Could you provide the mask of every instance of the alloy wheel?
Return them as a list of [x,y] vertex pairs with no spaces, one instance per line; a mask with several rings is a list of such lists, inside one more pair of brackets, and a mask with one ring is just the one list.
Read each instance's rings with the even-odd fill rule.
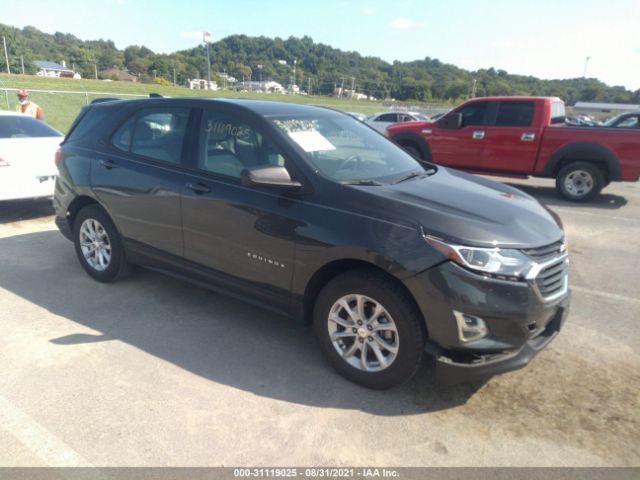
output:
[[335,302],[330,310],[327,322],[330,337],[332,344],[343,360],[355,368],[367,372],[376,372],[384,370],[392,364],[398,355],[399,347],[399,338],[396,325],[388,311],[378,301],[363,295],[351,294],[342,297]]
[[112,251],[110,239],[103,225],[98,221],[92,218],[87,218],[82,224],[79,231],[80,239],[80,247],[84,258],[88,265],[96,271],[103,271],[107,269],[111,261],[111,257]]

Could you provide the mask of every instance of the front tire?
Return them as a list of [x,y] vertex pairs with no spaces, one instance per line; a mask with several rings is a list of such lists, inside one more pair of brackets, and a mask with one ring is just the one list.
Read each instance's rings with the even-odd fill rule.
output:
[[369,388],[387,389],[407,381],[417,372],[422,363],[425,336],[422,318],[409,295],[395,280],[370,270],[356,270],[339,275],[331,280],[318,295],[314,309],[314,328],[322,350],[334,368],[347,379]]
[[89,205],[79,211],[74,221],[74,241],[76,253],[81,264],[87,273],[97,281],[108,283],[124,277],[131,271],[131,266],[126,260],[123,246],[119,234],[110,218],[102,208],[96,205]]
[[604,175],[600,168],[591,163],[578,161],[570,163],[562,168],[559,172],[556,179],[556,188],[560,195],[568,200],[578,202],[586,202],[596,197],[604,187],[605,183]]

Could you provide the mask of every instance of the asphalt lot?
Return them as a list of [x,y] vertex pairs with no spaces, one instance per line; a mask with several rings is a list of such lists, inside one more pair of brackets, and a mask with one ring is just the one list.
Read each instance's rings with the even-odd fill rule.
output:
[[572,310],[563,333],[526,368],[476,385],[442,386],[435,384],[428,367],[407,385],[384,393],[356,387],[333,372],[322,357],[311,329],[229,298],[145,270],[120,283],[105,286],[89,279],[76,260],[72,245],[55,230],[48,202],[14,202],[0,206],[0,466],[170,466],[299,465],[451,466],[470,465],[566,466],[640,465],[640,184],[612,184],[594,204],[577,205],[558,200],[549,180],[511,181],[554,208],[565,222],[571,255]]

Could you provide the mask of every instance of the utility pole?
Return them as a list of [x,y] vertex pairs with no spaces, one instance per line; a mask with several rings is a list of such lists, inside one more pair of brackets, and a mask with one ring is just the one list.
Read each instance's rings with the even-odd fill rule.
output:
[[312,95],[311,88],[311,78],[309,75],[308,80],[308,86],[307,93],[310,97]]
[[477,81],[474,77],[473,81],[471,94],[471,98],[475,98],[476,94]]
[[586,78],[588,65],[589,62],[591,57],[589,56],[587,56],[585,62],[584,70],[583,74],[583,78]]
[[4,35],[3,37],[3,40],[5,57],[7,69],[7,73],[10,74],[11,74],[9,62],[9,59],[7,51],[6,39]]
[[203,40],[206,45],[207,61],[207,89],[210,89],[211,85],[211,71],[210,50],[210,46],[211,36],[210,32],[204,32],[203,35]]
[[24,58],[22,54],[21,57],[21,65],[22,75],[25,75],[24,62]]
[[95,58],[93,60],[94,66],[94,70],[95,80],[99,80],[98,79],[97,62]]
[[297,59],[294,59],[293,63],[293,67],[292,84],[292,89],[293,91],[293,87],[296,83],[296,69]]
[[173,68],[173,85],[175,88],[176,84],[176,70],[177,69]]
[[341,100],[342,96],[344,88],[344,76],[342,76],[341,87],[340,86],[339,97]]
[[350,97],[352,100],[355,92],[355,77],[352,76],[351,79],[351,90]]

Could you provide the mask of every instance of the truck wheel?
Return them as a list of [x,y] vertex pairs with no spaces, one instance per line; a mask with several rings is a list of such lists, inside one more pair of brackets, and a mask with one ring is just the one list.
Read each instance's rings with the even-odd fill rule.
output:
[[96,205],[90,205],[83,208],[77,215],[74,221],[74,241],[76,253],[81,264],[87,273],[95,280],[106,283],[122,278],[131,272],[132,267],[126,260],[123,246],[119,235],[112,221],[103,209]]
[[590,200],[597,196],[604,186],[604,176],[602,171],[596,166],[590,163],[577,161],[569,164],[563,167],[559,172],[556,179],[556,188],[561,196],[569,200],[579,202],[585,202]]
[[422,326],[422,317],[405,291],[392,279],[368,270],[355,270],[337,276],[324,287],[317,298],[314,309],[314,328],[322,350],[335,369],[346,378],[363,386],[376,389],[387,389],[402,383],[412,377],[422,364],[425,336]]

